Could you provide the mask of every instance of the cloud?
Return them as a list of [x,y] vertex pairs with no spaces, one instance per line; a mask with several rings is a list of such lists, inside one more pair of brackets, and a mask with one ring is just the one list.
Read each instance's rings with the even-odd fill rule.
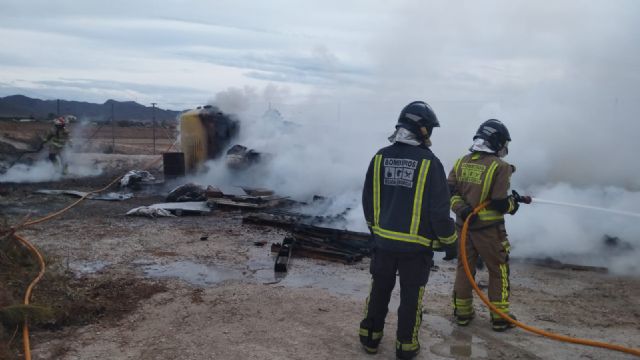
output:
[[[178,20],[165,17],[153,18],[132,16],[118,17],[94,13],[80,14],[71,12],[50,20],[44,19],[36,24],[26,21],[22,15],[5,17],[0,34],[13,40],[0,50],[0,58],[6,59],[0,69],[0,81],[9,82],[18,77],[28,81],[57,80],[64,78],[83,78],[104,81],[115,78],[124,82],[127,77],[141,83],[158,85],[157,92],[169,90],[166,85],[170,82],[193,83],[193,88],[207,89],[211,94],[233,84],[229,81],[232,76],[236,83],[243,81],[250,85],[265,84],[271,81],[298,84],[297,89],[303,91],[309,86],[334,85],[338,82],[358,84],[366,77],[366,69],[362,65],[329,50],[322,40],[312,35],[292,34],[277,30],[269,30],[249,26],[222,24],[211,22]],[[195,79],[196,72],[212,80],[207,87],[203,78]],[[59,90],[72,96],[79,94],[64,87]],[[18,91],[32,95],[33,86]],[[106,96],[113,97],[114,93],[104,88]],[[122,95],[134,94],[123,90]],[[82,98],[93,101],[93,97]]]

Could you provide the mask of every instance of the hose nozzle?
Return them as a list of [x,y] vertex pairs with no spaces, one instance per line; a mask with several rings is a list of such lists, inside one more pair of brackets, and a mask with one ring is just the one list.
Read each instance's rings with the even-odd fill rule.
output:
[[532,197],[530,196],[524,195],[520,195],[516,190],[512,190],[512,195],[515,201],[519,203],[521,203],[530,204],[532,201]]

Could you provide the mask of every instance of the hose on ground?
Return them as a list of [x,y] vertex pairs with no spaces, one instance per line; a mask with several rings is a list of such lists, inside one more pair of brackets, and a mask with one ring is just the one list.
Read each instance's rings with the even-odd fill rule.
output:
[[502,318],[515,326],[529,332],[549,338],[554,340],[601,348],[631,354],[640,357],[640,349],[636,349],[622,346],[588,339],[576,338],[551,332],[531,326],[525,324],[511,317],[498,309],[492,304],[488,298],[480,289],[476,283],[467,260],[466,242],[469,229],[469,221],[473,215],[476,215],[490,203],[485,201],[473,210],[472,215],[468,216],[463,225],[460,236],[460,258],[462,262],[465,273],[473,288],[476,293],[487,307]]
[[[38,261],[39,266],[39,270],[38,274],[31,282],[27,288],[24,297],[23,301],[25,305],[28,305],[30,301],[32,291],[34,287],[40,280],[43,276],[45,272],[45,264],[44,259],[40,252],[30,242],[20,235],[14,233],[13,236],[24,246],[28,249],[34,254],[35,254]],[[23,335],[24,355],[26,360],[30,360],[31,358],[28,323],[28,319],[25,319],[23,326]]]

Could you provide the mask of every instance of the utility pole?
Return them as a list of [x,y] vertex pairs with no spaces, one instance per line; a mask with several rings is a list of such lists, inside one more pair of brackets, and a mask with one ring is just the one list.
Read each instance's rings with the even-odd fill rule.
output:
[[153,108],[152,111],[153,111],[152,115],[153,127],[153,153],[155,156],[156,152],[156,119],[155,114],[156,104],[158,103],[153,102],[155,103],[151,103]]
[[61,115],[60,112],[60,99],[57,99],[57,104],[56,117],[59,117]]
[[115,153],[115,129],[114,125],[115,121],[114,116],[114,102],[112,102],[111,105],[111,121],[112,139],[112,153]]

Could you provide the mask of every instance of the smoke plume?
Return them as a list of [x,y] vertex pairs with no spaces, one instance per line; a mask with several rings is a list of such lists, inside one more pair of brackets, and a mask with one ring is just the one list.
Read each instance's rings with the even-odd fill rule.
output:
[[[242,125],[240,144],[273,155],[269,161],[242,174],[230,174],[221,163],[209,163],[210,171],[200,179],[205,182],[225,181],[231,183],[269,187],[283,194],[306,200],[317,194],[341,199],[334,202],[352,208],[350,228],[364,230],[359,200],[366,169],[375,151],[386,145],[400,109],[413,100],[424,100],[433,106],[442,126],[434,131],[432,149],[449,171],[457,158],[466,154],[479,123],[489,118],[498,118],[508,126],[513,140],[506,160],[518,168],[512,179],[512,187],[541,198],[640,212],[640,169],[635,153],[640,124],[635,118],[640,111],[640,72],[635,65],[640,57],[640,29],[637,25],[640,3],[632,1],[608,2],[588,1],[589,7],[574,1],[559,1],[545,6],[523,1],[494,0],[482,3],[465,1],[459,7],[437,2],[402,2],[390,11],[387,22],[378,25],[366,50],[371,60],[367,84],[347,84],[296,95],[306,101],[285,101],[276,105],[285,120],[266,119],[261,116],[269,102],[256,90],[231,91],[215,100],[233,103],[234,107],[218,106],[239,111]],[[613,214],[536,204],[522,207],[519,213],[506,219],[515,257],[546,256],[569,258],[585,263],[610,266],[614,271],[640,273],[630,258],[640,256],[640,227],[633,221]],[[607,238],[618,238],[628,248],[624,255],[615,253],[616,246],[602,250]],[[331,61],[339,65],[341,54],[336,52]]]

